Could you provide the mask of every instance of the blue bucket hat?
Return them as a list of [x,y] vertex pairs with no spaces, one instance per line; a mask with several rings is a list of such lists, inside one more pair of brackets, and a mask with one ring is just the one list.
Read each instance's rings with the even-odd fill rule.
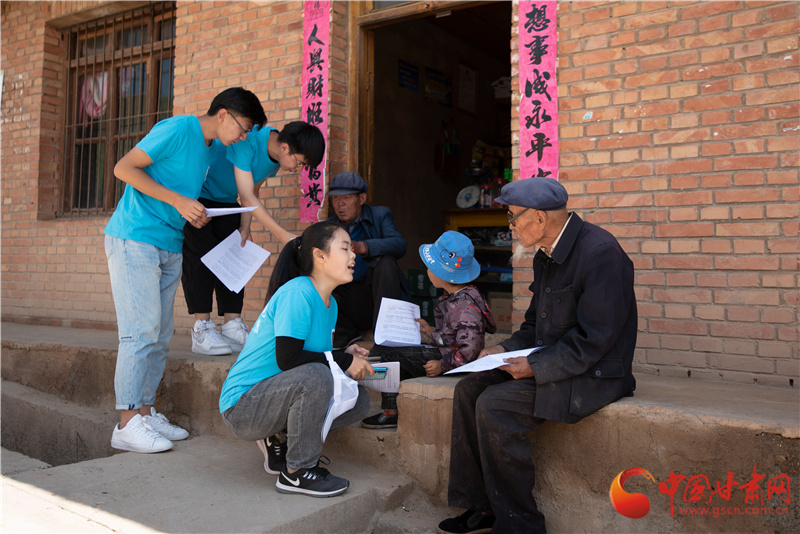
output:
[[429,269],[440,279],[455,284],[462,284],[467,283],[477,278],[480,273],[480,265],[474,258],[474,248],[469,238],[459,232],[447,231],[434,243],[421,245],[419,249],[420,257]]

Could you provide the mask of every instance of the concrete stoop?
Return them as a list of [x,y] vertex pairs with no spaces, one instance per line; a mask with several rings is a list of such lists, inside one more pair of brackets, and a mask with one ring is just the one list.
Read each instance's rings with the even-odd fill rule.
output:
[[275,533],[329,532],[334,533],[372,533],[385,511],[399,507],[414,490],[414,483],[409,477],[337,460],[330,467],[332,472],[351,481],[349,490],[336,498],[316,498],[278,493],[274,486],[276,477],[263,472],[263,457],[253,443],[202,435],[179,443],[174,449],[164,453],[148,455],[129,453],[67,465],[19,472],[3,476],[3,531],[32,531],[37,524],[49,532],[66,532]]
[[[643,477],[632,477],[624,489],[645,494],[651,503],[649,515],[635,521],[613,510],[607,494],[615,475],[634,466],[648,470],[661,483],[673,473],[687,478],[704,474],[712,486],[732,472],[738,485],[748,481],[755,468],[766,477],[761,483],[768,509],[781,503],[766,501],[767,479],[787,473],[795,486],[800,478],[800,389],[638,375],[636,396],[622,399],[574,425],[547,422],[532,435],[532,452],[538,472],[534,491],[550,532],[744,532],[789,532],[800,522],[800,502],[795,494],[787,514],[721,515],[671,514],[670,498]],[[205,516],[221,509],[214,499],[239,494],[246,504],[261,487],[278,521],[257,523],[282,532],[432,532],[440,519],[461,510],[445,509],[449,461],[452,395],[458,377],[423,378],[403,381],[398,401],[401,414],[397,430],[366,430],[355,425],[331,433],[323,452],[333,460],[332,472],[358,481],[345,495],[358,501],[337,508],[351,515],[370,508],[369,519],[360,519],[356,530],[338,530],[343,524],[333,510],[311,508],[301,517],[284,517],[283,504],[320,500],[274,495],[272,476],[265,491],[261,457],[254,445],[234,440],[218,417],[217,398],[223,381],[236,356],[211,358],[191,354],[188,336],[175,335],[157,402],[159,410],[192,433],[192,438],[164,455],[147,456],[126,454],[46,470],[65,470],[87,478],[99,465],[107,472],[137,463],[147,474],[152,461],[176,493],[190,487],[187,494],[201,499],[199,503],[174,501]],[[117,415],[113,412],[113,365],[117,336],[112,332],[2,324],[3,442],[18,450],[57,449],[60,454],[37,452],[36,456],[54,465],[109,454],[108,439]],[[189,511],[172,510],[168,493],[130,495],[137,508],[149,499],[182,521],[172,523],[141,516],[121,516],[154,529],[182,532],[186,520],[200,532],[213,532],[219,523],[192,523]],[[227,523],[219,531],[256,531],[256,525]],[[685,479],[674,497],[675,506],[699,506],[704,503],[684,503]],[[743,492],[736,489],[730,503],[719,499],[708,507],[741,504]],[[196,468],[215,473],[211,480],[195,477]],[[29,472],[19,477],[47,481],[40,473]],[[33,436],[54,436],[46,447]],[[223,469],[213,467],[219,455],[226,456]],[[11,429],[8,418],[25,423]],[[372,392],[374,414],[380,397]],[[116,504],[106,511],[117,513],[124,510]],[[193,461],[195,469],[179,469]],[[232,510],[245,511],[234,501]],[[100,441],[93,450],[87,442]],[[358,465],[345,464],[357,458]]]

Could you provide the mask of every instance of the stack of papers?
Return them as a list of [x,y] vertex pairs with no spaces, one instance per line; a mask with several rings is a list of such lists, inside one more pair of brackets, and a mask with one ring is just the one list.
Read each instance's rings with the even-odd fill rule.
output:
[[214,248],[200,259],[230,291],[237,293],[241,291],[246,284],[261,267],[269,256],[269,252],[250,241],[246,242],[245,246],[241,247],[241,234],[237,229]]
[[408,346],[421,344],[421,337],[419,326],[415,319],[420,318],[420,307],[416,304],[399,300],[383,297],[381,303],[375,328],[374,339],[376,344],[388,346]]

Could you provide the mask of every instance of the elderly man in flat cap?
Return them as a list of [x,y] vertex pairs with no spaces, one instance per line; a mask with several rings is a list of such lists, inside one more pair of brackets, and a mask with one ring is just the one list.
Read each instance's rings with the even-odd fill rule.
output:
[[396,262],[406,253],[407,243],[395,226],[390,209],[382,206],[371,206],[366,204],[368,184],[355,172],[343,172],[334,176],[328,192],[335,215],[327,220],[342,224],[349,232],[356,259],[353,282],[337,287],[333,292],[339,310],[333,344],[334,348],[343,348],[360,339],[359,331],[374,329],[382,297],[410,301],[408,280]]
[[545,532],[545,520],[533,497],[534,469],[527,433],[549,420],[572,424],[624,396],[631,396],[636,384],[631,369],[637,335],[637,309],[634,292],[634,269],[631,261],[612,234],[566,210],[568,195],[563,186],[552,178],[533,178],[505,184],[497,201],[508,206],[509,225],[523,247],[539,247],[533,259],[534,281],[530,286],[533,296],[520,329],[499,345],[485,349],[481,355],[536,348],[542,349],[524,357],[508,358],[499,369],[471,374],[457,384],[454,394],[450,473],[448,495],[449,505],[468,509],[463,515],[440,522],[439,531],[449,533],[488,532],[527,534]]

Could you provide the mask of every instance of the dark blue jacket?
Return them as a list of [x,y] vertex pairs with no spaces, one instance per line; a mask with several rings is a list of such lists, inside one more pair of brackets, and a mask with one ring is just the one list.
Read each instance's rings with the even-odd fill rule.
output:
[[539,346],[546,348],[528,356],[537,386],[534,415],[545,419],[569,423],[574,423],[634,390],[635,382],[631,368],[636,344],[638,321],[634,287],[634,270],[632,262],[614,237],[609,232],[572,215],[550,258],[540,249],[533,259],[534,281],[530,286],[533,296],[521,328],[501,344],[509,351]]
[[[374,264],[374,260],[378,257],[386,255],[399,259],[406,255],[407,243],[395,226],[390,209],[382,206],[372,206],[365,204],[362,207],[362,218],[361,223],[367,237],[363,240],[367,247],[369,253],[363,258],[367,264]],[[335,215],[331,217],[326,221],[342,223]]]

